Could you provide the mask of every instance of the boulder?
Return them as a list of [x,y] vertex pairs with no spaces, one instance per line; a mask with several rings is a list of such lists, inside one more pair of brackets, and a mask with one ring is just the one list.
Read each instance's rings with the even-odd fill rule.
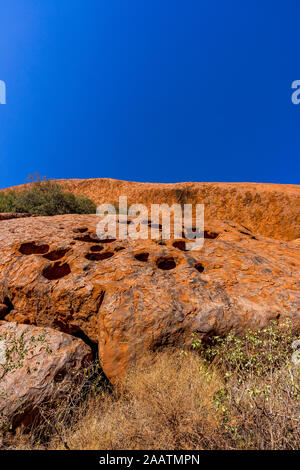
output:
[[78,375],[83,368],[87,366],[92,357],[90,348],[81,340],[74,337],[49,328],[45,328],[2,321],[0,325],[0,425],[15,427],[22,423],[28,425],[39,415],[41,405],[46,403],[55,397],[56,399],[70,391],[78,379]]
[[279,322],[290,316],[296,327],[300,326],[300,248],[298,244],[264,237],[236,223],[206,217],[204,247],[200,250],[185,251],[186,239],[150,240],[115,239],[100,241],[96,235],[96,226],[99,219],[96,215],[61,215],[53,217],[40,217],[2,221],[0,233],[0,303],[8,307],[3,319],[8,321],[53,328],[79,337],[98,346],[104,372],[112,381],[126,370],[130,363],[143,355],[146,349],[156,350],[164,347],[189,345],[193,331],[205,338],[213,334],[224,334],[234,329],[241,332],[247,328],[263,327],[276,318]]

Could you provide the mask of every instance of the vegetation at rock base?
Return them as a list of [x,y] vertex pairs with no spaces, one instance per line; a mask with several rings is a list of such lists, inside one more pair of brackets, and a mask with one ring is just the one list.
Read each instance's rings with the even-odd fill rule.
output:
[[83,196],[76,196],[69,192],[64,191],[63,187],[54,182],[38,176],[30,179],[31,185],[24,189],[19,191],[6,191],[0,193],[0,212],[7,212],[26,213],[49,216],[64,214],[91,214],[96,212],[96,206],[93,201]]
[[87,372],[85,382],[81,383],[79,393],[75,390],[61,401],[45,410],[43,423],[37,423],[29,430],[18,429],[15,433],[7,433],[2,436],[1,449],[183,449],[300,449],[300,369],[292,360],[294,342],[297,338],[290,326],[274,324],[260,331],[248,331],[242,338],[231,334],[224,338],[214,337],[205,345],[197,335],[193,335],[192,350],[150,353],[113,387],[101,381],[95,365]]

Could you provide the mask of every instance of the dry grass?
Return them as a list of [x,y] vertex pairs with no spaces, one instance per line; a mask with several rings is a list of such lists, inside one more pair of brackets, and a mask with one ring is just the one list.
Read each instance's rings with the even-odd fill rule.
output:
[[[226,340],[226,356],[223,350],[222,360],[218,360],[218,350],[213,350],[213,362],[208,360],[198,351],[179,352],[173,351],[148,356],[120,382],[114,388],[89,382],[83,399],[74,401],[74,395],[47,413],[43,423],[26,433],[19,429],[15,435],[5,436],[1,448],[20,449],[77,449],[81,450],[148,449],[300,449],[300,406],[299,369],[291,368],[289,348],[285,335],[284,349],[279,349],[272,330],[272,347],[276,346],[277,353],[269,354],[259,363],[250,360],[256,357],[249,344],[261,348],[260,340],[256,336],[236,344]],[[262,341],[270,341],[265,335]]]
[[[130,373],[123,382],[119,383],[112,394],[106,394],[102,397],[95,397],[89,401],[83,413],[82,417],[65,438],[71,449],[181,449],[217,447],[215,431],[218,427],[222,419],[221,413],[216,410],[213,402],[213,398],[221,384],[217,374],[210,378],[204,374],[199,374],[199,358],[195,355],[191,354],[183,358],[176,354],[161,354],[156,359],[155,363],[149,368],[149,360],[145,362],[145,367],[140,367],[138,371]],[[63,448],[57,439],[50,444],[56,447]]]

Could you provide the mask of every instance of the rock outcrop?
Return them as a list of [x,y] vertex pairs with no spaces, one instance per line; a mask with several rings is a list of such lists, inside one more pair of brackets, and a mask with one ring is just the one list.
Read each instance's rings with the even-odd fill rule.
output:
[[7,322],[0,322],[0,426],[8,425],[14,427],[20,424],[30,424],[33,419],[38,419],[41,405],[55,399],[57,400],[71,390],[72,385],[76,384],[80,371],[87,365],[92,356],[90,348],[81,340],[52,329]]
[[192,333],[197,332],[204,337],[214,334],[223,334],[233,329],[242,330],[248,327],[262,327],[273,319],[283,320],[288,315],[296,326],[300,327],[300,248],[298,243],[280,241],[261,236],[238,224],[214,219],[206,219],[204,248],[200,250],[185,251],[186,240],[118,240],[100,241],[96,235],[97,215],[62,215],[53,217],[39,217],[2,221],[0,225],[0,288],[1,320],[53,328],[74,335],[98,345],[104,372],[112,381],[126,369],[129,363],[142,355],[147,348],[154,350],[167,346],[181,346],[190,342]]
[[36,215],[25,213],[5,212],[7,213],[0,213],[0,221],[5,220],[13,219],[18,218],[35,217]]
[[[96,178],[92,179],[83,179],[57,180],[56,182],[63,185],[65,189],[77,195],[84,195],[93,200],[96,204],[117,202],[119,197],[126,194],[129,204],[142,203],[148,207],[154,203],[165,203],[170,204],[175,203],[201,203],[205,204],[206,217],[232,221],[244,225],[255,233],[276,239],[289,241],[300,237],[300,187],[296,185],[268,184],[258,183],[199,183],[193,182],[185,183],[165,184],[130,182],[106,178]],[[23,185],[7,189],[24,189]]]

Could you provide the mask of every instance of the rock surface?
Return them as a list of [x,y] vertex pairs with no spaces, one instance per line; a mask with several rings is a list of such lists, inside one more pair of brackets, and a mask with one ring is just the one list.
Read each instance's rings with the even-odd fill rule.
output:
[[40,217],[2,221],[0,225],[0,303],[7,307],[2,309],[2,319],[52,328],[75,335],[98,344],[103,370],[112,381],[126,370],[129,363],[142,355],[147,347],[153,350],[169,345],[181,346],[190,342],[192,333],[197,332],[201,335],[222,334],[233,329],[240,330],[250,327],[262,327],[272,319],[283,320],[287,315],[300,328],[300,247],[298,243],[280,241],[261,236],[238,224],[214,219],[206,219],[206,238],[203,250],[185,251],[185,240],[113,240],[103,243],[96,236],[97,215],[62,215],[53,217]]
[[36,215],[25,213],[5,212],[7,213],[0,213],[0,221],[5,220],[13,219],[18,218],[35,217]]
[[[221,220],[229,220],[244,225],[255,233],[281,240],[293,240],[300,237],[300,187],[296,185],[268,184],[258,183],[198,183],[194,182],[170,184],[144,183],[130,182],[104,178],[105,179],[97,178],[93,179],[83,179],[57,180],[58,183],[63,185],[65,189],[79,195],[84,195],[92,199],[96,204],[117,202],[120,195],[126,195],[129,203],[143,203],[148,207],[154,203],[205,203],[206,218],[217,218]],[[12,188],[17,190],[25,187],[23,185]]]
[[60,394],[65,394],[75,382],[77,373],[88,364],[92,356],[90,348],[81,340],[49,328],[43,328],[7,322],[0,322],[0,423],[5,426],[7,422],[14,427],[22,423],[29,424],[39,413],[39,407],[54,397],[59,398]]

